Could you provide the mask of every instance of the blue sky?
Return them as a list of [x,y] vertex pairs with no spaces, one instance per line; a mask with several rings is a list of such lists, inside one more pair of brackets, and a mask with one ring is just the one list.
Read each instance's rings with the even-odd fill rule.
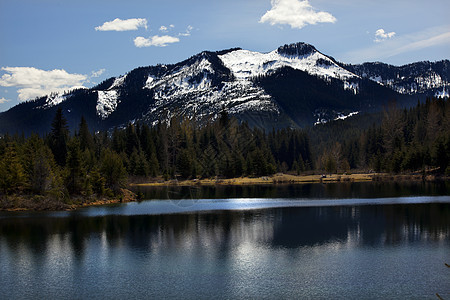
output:
[[423,60],[433,61],[450,58],[450,1],[446,0],[342,0],[338,1],[324,0],[189,0],[154,0],[0,0],[0,111],[4,111],[22,101],[55,91],[61,91],[80,86],[91,87],[107,78],[122,75],[136,67],[179,62],[204,50],[219,50],[235,47],[262,52],[269,52],[284,44],[303,41],[312,44],[320,51],[348,64],[369,61],[380,61],[396,65],[400,65]]

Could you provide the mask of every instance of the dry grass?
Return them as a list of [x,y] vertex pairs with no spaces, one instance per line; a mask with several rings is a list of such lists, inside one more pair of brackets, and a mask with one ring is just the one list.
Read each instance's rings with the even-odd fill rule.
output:
[[204,185],[252,185],[275,184],[297,184],[308,183],[331,182],[351,182],[372,181],[374,176],[378,174],[362,174],[340,175],[335,174],[323,176],[321,175],[292,175],[279,173],[271,176],[253,177],[244,177],[225,179],[216,179],[212,178],[206,179],[182,180],[180,181],[176,180],[131,184],[135,186],[159,186],[176,185],[181,186]]

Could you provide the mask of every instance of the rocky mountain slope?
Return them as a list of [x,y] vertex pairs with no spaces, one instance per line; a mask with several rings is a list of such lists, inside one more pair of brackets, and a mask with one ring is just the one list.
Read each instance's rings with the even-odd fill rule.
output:
[[448,96],[449,61],[422,62],[400,67],[377,63],[367,63],[360,65],[348,65],[336,62],[333,58],[319,52],[314,46],[303,43],[282,46],[269,53],[254,52],[237,48],[216,52],[205,51],[177,64],[171,65],[161,65],[137,68],[122,76],[111,78],[90,89],[72,91],[66,94],[54,94],[20,104],[0,114],[0,133],[21,131],[45,133],[49,130],[51,121],[57,108],[61,108],[71,128],[75,128],[83,115],[90,127],[95,130],[106,130],[132,122],[145,122],[152,125],[167,121],[174,116],[189,118],[201,123],[211,121],[217,118],[221,110],[225,109],[231,115],[252,125],[266,128],[303,127],[364,112],[380,110],[387,102],[395,100],[399,105],[408,106],[428,96]]

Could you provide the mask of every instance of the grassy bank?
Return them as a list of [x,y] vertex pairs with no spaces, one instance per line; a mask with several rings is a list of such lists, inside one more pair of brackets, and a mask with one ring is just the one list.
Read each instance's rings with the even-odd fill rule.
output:
[[253,177],[244,177],[223,179],[219,178],[196,179],[182,180],[170,180],[156,179],[150,182],[138,183],[132,183],[131,186],[144,186],[148,187],[155,186],[165,186],[169,185],[186,186],[198,185],[202,186],[215,185],[254,185],[277,184],[293,184],[316,183],[347,182],[389,181],[426,181],[449,180],[449,177],[430,175],[425,176],[415,174],[393,175],[385,173],[340,174],[322,175],[299,175],[283,174],[279,173],[271,176]]
[[356,182],[371,181],[385,174],[362,174],[340,175],[336,174],[328,175],[298,175],[282,174],[280,173],[272,176],[252,177],[244,177],[224,179],[216,178],[182,180],[170,180],[166,181],[162,180],[156,180],[151,182],[131,184],[134,186],[156,186],[177,185],[181,186],[202,185],[252,185],[275,184],[292,184],[338,182]]

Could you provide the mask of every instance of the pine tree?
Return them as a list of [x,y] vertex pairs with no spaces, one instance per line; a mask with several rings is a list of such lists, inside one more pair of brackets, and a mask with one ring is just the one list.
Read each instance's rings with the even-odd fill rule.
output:
[[90,180],[92,185],[92,189],[95,194],[99,196],[103,196],[105,193],[105,184],[106,180],[105,179],[96,168],[90,174]]
[[103,151],[101,159],[101,168],[100,170],[102,175],[105,179],[105,186],[112,191],[116,195],[120,194],[121,190],[120,189],[125,185],[126,181],[126,170],[123,164],[122,158],[118,154],[114,152],[109,149]]
[[70,194],[78,194],[82,192],[84,182],[83,180],[85,177],[83,173],[82,162],[81,158],[80,141],[74,137],[69,141],[68,146],[68,152],[66,166],[67,171],[66,184],[68,190]]
[[129,123],[126,129],[126,152],[129,157],[130,157],[134,150],[134,149],[139,150],[140,148],[139,139],[137,134],[135,125]]
[[24,148],[24,153],[22,161],[26,175],[32,192],[36,194],[44,194],[48,187],[49,187],[51,174],[51,165],[50,160],[53,160],[53,156],[50,149],[46,146],[41,138],[37,134],[33,134],[26,140]]
[[0,159],[0,187],[3,193],[6,194],[17,191],[20,189],[24,188],[26,181],[25,173],[18,154],[17,147],[17,143],[9,143],[5,150],[4,156]]
[[151,155],[149,163],[149,173],[152,177],[156,177],[158,175],[159,171],[159,165],[157,157],[155,152],[152,152]]
[[94,146],[94,141],[92,136],[89,130],[88,125],[84,117],[81,117],[81,120],[79,126],[79,130],[78,134],[80,142],[80,149],[83,151],[87,149],[92,150],[93,150]]
[[58,109],[54,118],[51,125],[51,132],[49,138],[49,145],[51,150],[58,165],[63,166],[65,165],[67,156],[67,142],[69,138],[69,131],[67,121],[63,116],[61,108]]
[[186,149],[182,149],[179,154],[177,162],[177,169],[182,178],[186,178],[185,179],[189,178],[192,173],[192,162],[188,152]]

